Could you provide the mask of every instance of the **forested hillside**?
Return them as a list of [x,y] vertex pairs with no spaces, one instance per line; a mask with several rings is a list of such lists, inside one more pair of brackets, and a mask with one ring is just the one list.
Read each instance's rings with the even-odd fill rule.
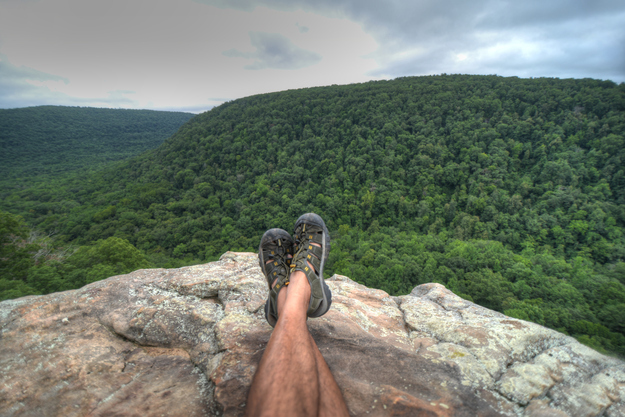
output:
[[[270,227],[290,228],[297,216],[309,210],[322,214],[331,231],[333,242],[328,273],[341,273],[367,285],[403,295],[422,282],[440,282],[458,294],[487,307],[563,331],[596,348],[625,355],[625,153],[625,84],[593,80],[525,79],[484,76],[445,75],[298,90],[255,96],[232,101],[192,119],[160,147],[95,176],[21,191],[2,202],[0,208],[23,216],[31,229],[56,232],[55,245],[89,245],[115,242],[135,246],[145,262],[158,266],[196,263],[214,259],[226,250],[255,250],[263,232]],[[35,262],[23,269],[18,281],[35,292],[84,285],[89,279],[63,269],[80,270],[71,255],[65,262]]]
[[101,165],[110,162],[128,158],[158,146],[194,115],[189,113],[142,110],[131,110],[51,106],[41,106],[15,109],[0,109],[0,174],[4,184],[7,179],[18,182],[18,179],[40,177],[44,175],[65,173],[73,170]]

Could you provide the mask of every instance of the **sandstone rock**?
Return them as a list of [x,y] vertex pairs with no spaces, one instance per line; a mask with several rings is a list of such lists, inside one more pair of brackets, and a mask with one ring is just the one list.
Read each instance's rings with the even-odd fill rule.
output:
[[[172,270],[143,270],[97,282],[73,291],[0,302],[0,416],[242,416],[249,386],[272,330],[264,319],[263,307],[268,291],[254,254],[226,252],[218,262]],[[383,291],[366,288],[341,275],[327,280],[333,294],[332,308],[325,316],[309,321],[309,327],[346,398],[352,416],[625,416],[625,363],[602,355],[553,330],[496,313],[459,298],[439,284],[427,284],[416,287],[409,296],[391,297]]]

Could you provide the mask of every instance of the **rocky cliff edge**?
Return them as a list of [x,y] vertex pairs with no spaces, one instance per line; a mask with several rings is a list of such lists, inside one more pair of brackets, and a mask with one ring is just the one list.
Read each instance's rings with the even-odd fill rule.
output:
[[[268,290],[254,254],[227,252],[218,262],[170,270],[159,269],[143,270],[93,283],[77,290],[0,302],[0,416],[238,416],[244,414],[247,390],[272,330],[265,320],[263,308]],[[557,332],[535,324],[511,318],[459,298],[439,284],[421,284],[408,295],[397,297],[363,286],[343,276],[336,275],[327,280],[334,296],[331,310],[324,317],[308,321],[310,329],[343,392],[352,416],[625,416],[625,363],[602,355]]]

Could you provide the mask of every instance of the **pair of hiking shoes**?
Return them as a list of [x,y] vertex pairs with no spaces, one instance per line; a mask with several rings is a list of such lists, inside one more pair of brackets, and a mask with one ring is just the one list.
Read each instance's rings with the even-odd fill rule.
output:
[[296,271],[302,271],[306,276],[311,287],[311,294],[307,316],[312,318],[321,316],[329,310],[331,303],[331,292],[323,278],[323,271],[330,249],[330,237],[326,226],[322,218],[314,213],[308,213],[303,215],[296,221],[293,236],[283,229],[276,228],[268,230],[262,237],[259,248],[259,264],[268,282],[270,290],[269,296],[265,306],[265,316],[269,324],[274,328],[278,318],[278,308],[277,304],[279,291],[288,285],[290,275]]

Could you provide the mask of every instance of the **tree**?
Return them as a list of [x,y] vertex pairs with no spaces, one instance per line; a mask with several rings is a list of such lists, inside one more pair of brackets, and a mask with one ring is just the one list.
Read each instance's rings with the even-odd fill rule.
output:
[[72,256],[67,259],[67,266],[63,268],[65,277],[76,287],[80,286],[115,275],[127,273],[142,268],[147,268],[151,266],[143,253],[126,240],[115,237],[110,237],[106,239],[98,241],[94,246],[88,247],[81,247]]
[[34,260],[33,256],[39,248],[38,246],[27,242],[29,231],[22,218],[0,210],[0,278],[11,280],[25,280],[26,278],[28,269],[34,264]]

